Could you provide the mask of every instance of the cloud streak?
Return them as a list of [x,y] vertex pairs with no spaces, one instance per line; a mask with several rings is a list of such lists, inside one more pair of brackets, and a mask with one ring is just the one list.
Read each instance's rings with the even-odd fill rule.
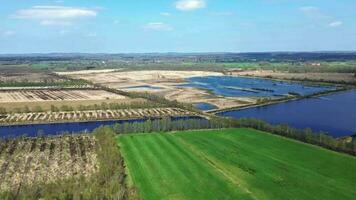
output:
[[34,6],[27,9],[20,9],[13,14],[9,17],[13,19],[30,20],[36,20],[40,22],[40,25],[47,26],[53,25],[66,26],[71,25],[71,21],[80,18],[94,17],[98,15],[98,10],[94,9],[76,7],[54,6]]
[[34,6],[30,8],[18,10],[15,14],[11,15],[12,18],[19,19],[71,19],[83,17],[93,17],[97,15],[97,10],[85,8],[68,7],[60,6]]
[[206,4],[205,0],[179,0],[175,2],[176,9],[183,11],[190,11],[203,8],[207,5]]
[[11,30],[7,30],[7,31],[0,32],[0,36],[8,37],[12,36],[16,34],[16,32]]
[[318,7],[311,6],[308,6],[304,7],[300,7],[299,9],[303,14],[311,19],[315,20],[318,22],[333,28],[335,28],[343,25],[343,22],[338,20],[331,16],[321,11]]
[[329,17],[322,12],[321,11],[318,7],[310,6],[306,6],[304,7],[300,7],[299,9],[302,13],[308,17],[316,19],[324,19]]
[[145,29],[159,31],[172,31],[173,29],[173,27],[167,24],[160,22],[149,22],[151,23],[147,23],[144,27]]
[[343,22],[341,21],[332,21],[334,22],[330,22],[329,25],[329,26],[334,28],[337,27],[344,25],[343,24]]

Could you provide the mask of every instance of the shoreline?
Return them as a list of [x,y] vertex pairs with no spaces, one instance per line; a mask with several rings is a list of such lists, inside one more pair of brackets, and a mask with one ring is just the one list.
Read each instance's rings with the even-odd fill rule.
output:
[[206,118],[197,114],[198,115],[191,114],[193,115],[181,115],[171,116],[151,117],[144,117],[140,118],[136,117],[131,118],[119,119],[110,118],[106,119],[80,120],[71,120],[65,121],[67,120],[59,121],[51,121],[45,122],[47,121],[41,121],[29,123],[22,123],[4,124],[0,124],[0,128],[5,127],[19,126],[38,125],[45,125],[58,124],[77,123],[84,123],[99,122],[103,122],[122,121],[128,121],[139,120],[162,119],[166,117],[173,118],[191,118],[195,117]]
[[277,100],[259,104],[253,104],[244,106],[228,108],[224,109],[218,109],[207,111],[205,112],[207,113],[215,115],[220,113],[232,111],[237,111],[252,108],[267,106],[276,104],[289,102],[292,101],[296,101],[309,98],[313,98],[318,97],[325,96],[342,92],[351,91],[355,89],[346,88],[342,88],[340,89],[332,90],[314,94],[310,95],[303,96],[299,97],[295,96],[290,98],[285,98]]

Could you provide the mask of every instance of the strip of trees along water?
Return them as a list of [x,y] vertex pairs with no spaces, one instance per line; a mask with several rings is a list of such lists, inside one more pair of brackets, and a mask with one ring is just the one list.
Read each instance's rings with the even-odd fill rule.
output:
[[356,155],[356,139],[351,139],[350,141],[343,139],[337,139],[323,132],[313,132],[310,128],[300,129],[293,128],[287,125],[272,125],[266,122],[260,120],[249,118],[234,119],[230,118],[213,117],[209,120],[201,118],[197,119],[179,120],[172,120],[169,118],[154,120],[150,120],[143,122],[117,124],[111,127],[116,134],[144,133],[176,131],[200,129],[210,129],[233,128],[246,127],[268,132],[277,135],[297,140],[302,142],[311,144],[335,151],[346,153],[352,155]]

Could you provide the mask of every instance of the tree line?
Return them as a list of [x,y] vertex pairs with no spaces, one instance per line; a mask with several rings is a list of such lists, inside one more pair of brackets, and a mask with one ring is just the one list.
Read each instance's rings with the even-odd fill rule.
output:
[[1,82],[0,80],[0,87],[60,87],[79,86],[83,86],[89,84],[85,81],[81,80],[69,79],[71,80],[66,80],[48,81],[41,81],[37,82],[21,81],[13,81]]
[[154,120],[148,120],[144,122],[140,122],[116,124],[111,127],[114,132],[118,134],[144,133],[177,131],[201,129],[211,129],[234,128],[241,128],[243,127],[252,128],[288,138],[315,145],[331,150],[352,155],[356,155],[356,139],[349,141],[342,139],[333,138],[333,137],[324,132],[313,132],[310,128],[300,129],[293,128],[287,125],[272,125],[263,121],[251,118],[244,118],[238,119],[215,117],[213,117],[209,120],[202,118],[192,118],[173,120],[169,118],[166,118]]
[[[121,103],[106,103],[104,102],[100,104],[83,105],[73,106],[65,105],[59,106],[51,105],[49,109],[49,111],[53,112],[68,111],[78,111],[99,110],[116,110],[125,109],[152,108],[156,108],[167,107],[162,104],[155,102],[143,102]],[[5,108],[6,107],[0,107],[0,114],[17,113],[27,113],[34,112],[32,113],[44,112],[47,110],[41,106],[38,105],[30,108],[29,106],[17,107],[10,110]]]

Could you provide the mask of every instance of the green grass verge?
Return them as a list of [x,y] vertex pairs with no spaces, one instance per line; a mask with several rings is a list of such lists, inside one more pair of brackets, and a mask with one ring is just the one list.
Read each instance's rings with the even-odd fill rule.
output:
[[356,195],[356,187],[354,183],[356,179],[356,158],[276,136],[263,132],[250,129],[226,129],[224,130],[196,131],[188,131],[171,134],[147,134],[118,136],[117,140],[125,160],[129,177],[129,186],[137,188],[139,194],[146,200],[163,199],[271,199],[324,199],[353,199]]

